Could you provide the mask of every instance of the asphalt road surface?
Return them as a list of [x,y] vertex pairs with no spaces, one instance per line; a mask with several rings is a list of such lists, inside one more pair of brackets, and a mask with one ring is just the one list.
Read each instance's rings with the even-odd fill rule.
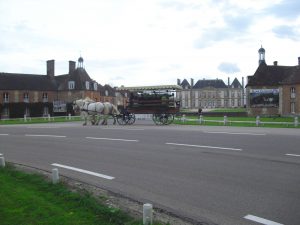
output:
[[174,213],[180,216],[190,218],[199,223],[208,224],[241,225],[245,224],[290,225],[300,225],[300,129],[239,128],[229,127],[183,126],[172,125],[168,126],[157,126],[144,121],[137,121],[136,125],[126,126],[88,126],[84,127],[79,123],[64,123],[29,125],[0,126],[0,154],[8,161],[27,165],[50,171],[54,167],[59,168],[60,173],[101,187],[145,203],[152,203],[156,206]]

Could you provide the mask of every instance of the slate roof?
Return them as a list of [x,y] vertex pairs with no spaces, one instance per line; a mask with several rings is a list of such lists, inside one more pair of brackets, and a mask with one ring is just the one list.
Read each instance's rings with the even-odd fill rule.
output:
[[181,84],[182,87],[186,87],[186,85],[189,89],[191,86],[189,83],[186,79],[184,79]]
[[241,88],[242,86],[240,82],[239,82],[237,78],[236,77],[230,86],[234,88]]
[[261,63],[263,64],[260,64],[255,73],[253,76],[249,76],[247,87],[250,86],[276,86],[284,84],[291,84],[300,83],[300,66],[282,66],[266,65],[265,63]]
[[57,85],[55,80],[51,80],[48,76],[44,75],[23,74],[9,73],[0,73],[0,90],[25,90],[46,91],[52,91],[57,90]]
[[195,84],[193,88],[197,89],[209,87],[220,88],[227,88],[227,87],[224,82],[225,81],[218,79],[214,79],[216,80],[198,80],[196,84]]

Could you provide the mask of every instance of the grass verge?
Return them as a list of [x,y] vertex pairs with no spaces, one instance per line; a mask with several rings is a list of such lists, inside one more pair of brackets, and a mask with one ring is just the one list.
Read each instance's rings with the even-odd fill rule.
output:
[[[1,224],[6,225],[29,224],[38,224],[57,225],[62,224],[79,225],[83,224],[116,225],[137,225],[143,223],[132,218],[117,208],[110,208],[101,202],[101,198],[97,199],[87,192],[80,193],[71,191],[62,183],[56,184],[52,184],[40,175],[34,174],[28,174],[17,170],[9,164],[4,168],[0,168],[0,212]],[[158,225],[160,223],[154,223]]]

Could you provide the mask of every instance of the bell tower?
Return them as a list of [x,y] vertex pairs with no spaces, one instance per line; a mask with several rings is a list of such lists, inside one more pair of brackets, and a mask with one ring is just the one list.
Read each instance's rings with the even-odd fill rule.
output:
[[258,50],[259,56],[259,65],[262,63],[266,63],[265,60],[265,49],[261,46],[262,47]]

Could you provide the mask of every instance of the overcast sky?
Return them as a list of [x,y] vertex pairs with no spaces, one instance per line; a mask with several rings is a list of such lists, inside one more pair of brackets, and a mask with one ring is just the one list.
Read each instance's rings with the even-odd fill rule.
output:
[[158,0],[52,0],[0,0],[0,72],[39,74],[46,74],[46,60],[55,59],[55,74],[59,75],[68,73],[68,60],[76,61],[81,54],[84,59],[84,65],[91,78],[103,85],[108,84],[115,86],[123,85],[128,86],[141,85],[176,84],[177,78],[182,79],[223,79],[227,84],[227,79],[237,77],[241,82],[241,77],[253,75],[258,65],[258,50],[261,45],[266,49],[266,64],[272,64],[275,60],[280,65],[297,65],[297,59],[300,55],[300,0]]

